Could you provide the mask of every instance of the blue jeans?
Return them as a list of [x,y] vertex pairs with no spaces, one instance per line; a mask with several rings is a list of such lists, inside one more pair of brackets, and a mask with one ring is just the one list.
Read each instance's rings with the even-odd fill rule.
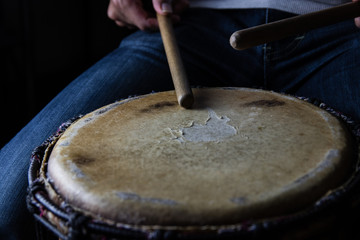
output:
[[[185,13],[175,30],[187,73],[192,86],[236,86],[268,89],[308,97],[315,97],[360,122],[360,31],[354,25],[352,20],[272,43],[242,51],[233,50],[229,44],[229,37],[234,31],[291,16],[291,14],[266,9],[248,10],[220,10],[192,9]],[[56,97],[0,151],[0,239],[30,239],[34,235],[33,220],[26,208],[25,200],[27,185],[27,173],[31,151],[53,133],[61,123],[75,116],[89,112],[104,105],[129,96],[172,89],[173,87],[159,32],[151,33],[138,31],[122,41],[119,47],[81,75],[70,84]]]

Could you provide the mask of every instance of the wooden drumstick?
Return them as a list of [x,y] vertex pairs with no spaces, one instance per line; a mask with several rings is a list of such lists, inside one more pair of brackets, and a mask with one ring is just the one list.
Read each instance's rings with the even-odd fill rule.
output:
[[191,108],[194,102],[194,99],[192,91],[189,85],[185,70],[180,54],[176,40],[172,25],[171,16],[167,15],[163,15],[157,14],[157,17],[161,34],[168,62],[178,101],[179,105],[185,108]]
[[230,43],[232,47],[238,50],[241,50],[284,38],[287,37],[303,33],[318,28],[360,16],[360,1],[358,2],[349,3],[327,9],[282,20],[245,29],[233,33],[230,39]]

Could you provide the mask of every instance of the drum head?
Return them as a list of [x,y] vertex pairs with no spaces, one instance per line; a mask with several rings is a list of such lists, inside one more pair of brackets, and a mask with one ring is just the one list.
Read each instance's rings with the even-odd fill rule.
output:
[[338,120],[325,111],[292,97],[264,91],[245,89],[194,89],[195,105],[189,110],[179,108],[173,91],[153,94],[118,102],[99,109],[83,117],[69,127],[57,142],[44,166],[54,200],[59,198],[96,219],[133,225],[154,226],[188,226],[233,224],[250,219],[262,219],[298,210],[315,201],[341,183],[352,163],[354,150],[348,132]]

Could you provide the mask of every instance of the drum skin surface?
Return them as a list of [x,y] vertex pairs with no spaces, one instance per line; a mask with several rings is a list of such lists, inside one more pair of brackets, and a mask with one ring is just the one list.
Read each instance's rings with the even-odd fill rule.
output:
[[174,91],[151,94],[114,103],[86,115],[71,125],[58,140],[43,168],[51,198],[56,202],[65,201],[75,208],[94,218],[109,222],[146,226],[194,226],[235,224],[250,219],[264,219],[299,210],[314,202],[341,184],[353,162],[352,154],[354,150],[347,130],[337,119],[325,111],[293,97],[265,91],[241,89],[194,89],[195,103],[192,109],[188,110],[178,107]]

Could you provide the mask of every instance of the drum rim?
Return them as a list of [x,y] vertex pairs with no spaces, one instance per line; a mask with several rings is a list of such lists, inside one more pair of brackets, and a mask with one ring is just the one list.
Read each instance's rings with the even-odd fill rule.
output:
[[[167,234],[174,231],[181,233],[190,231],[185,239],[191,239],[192,234],[198,235],[199,232],[210,234],[205,238],[210,239],[216,235],[225,237],[230,235],[231,237],[243,235],[252,235],[270,231],[274,229],[296,225],[314,215],[323,214],[329,209],[334,208],[336,204],[343,202],[349,201],[351,193],[356,192],[356,187],[360,182],[360,124],[354,121],[349,117],[337,111],[318,100],[309,98],[299,97],[295,97],[299,99],[312,104],[328,112],[342,122],[349,131],[355,142],[355,151],[356,164],[352,173],[343,184],[305,209],[289,214],[273,217],[267,219],[253,220],[231,225],[197,226],[161,226],[155,225],[143,226],[118,223],[110,223],[99,221],[92,221],[81,212],[68,205],[58,206],[50,199],[49,195],[45,189],[45,183],[44,179],[40,174],[40,170],[47,152],[51,151],[58,139],[60,138],[67,128],[83,116],[83,114],[71,119],[61,125],[58,130],[33,151],[30,165],[28,173],[28,179],[29,185],[27,199],[28,208],[33,215],[38,220],[59,237],[65,239],[73,235],[84,234],[84,228],[88,232],[104,234],[115,236],[124,236],[139,239],[162,239]],[[68,226],[69,231],[65,234],[56,228],[53,220],[49,219],[45,212],[49,213],[60,221],[63,226]],[[134,97],[123,101],[125,102],[138,97]],[[224,88],[227,89],[240,89],[238,88]]]

